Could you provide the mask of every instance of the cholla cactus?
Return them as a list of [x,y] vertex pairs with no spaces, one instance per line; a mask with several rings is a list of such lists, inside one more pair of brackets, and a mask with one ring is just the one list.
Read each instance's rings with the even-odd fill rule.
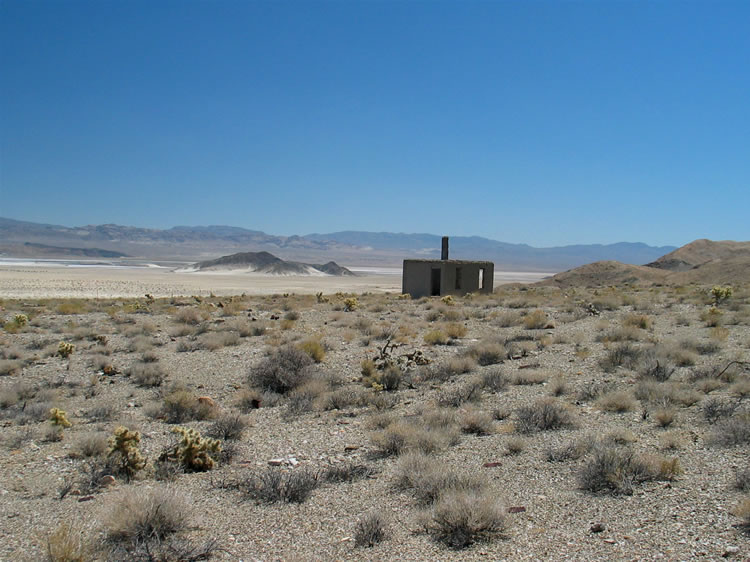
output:
[[320,304],[329,303],[330,301],[329,297],[324,296],[322,292],[318,292],[316,295],[317,302]]
[[72,426],[72,423],[68,420],[66,416],[66,412],[57,408],[53,408],[49,410],[50,420],[54,426],[59,426],[63,428],[68,428]]
[[68,358],[72,354],[75,349],[75,345],[67,342],[61,341],[58,346],[57,354],[64,358]]
[[23,314],[15,314],[13,322],[19,327],[23,327],[27,324],[29,320],[27,315]]
[[453,297],[454,296],[449,295],[442,297],[441,301],[447,306],[451,306],[456,303]]
[[124,426],[120,426],[115,429],[114,434],[108,441],[109,448],[108,453],[108,457],[115,455],[119,455],[119,469],[130,478],[146,466],[146,460],[142,456],[138,449],[138,445],[140,441],[140,433],[136,431],[131,431]]
[[714,304],[717,305],[724,301],[728,299],[732,296],[732,288],[728,287],[714,286],[711,290],[711,294],[714,300]]
[[221,453],[221,445],[219,440],[208,438],[203,438],[196,430],[179,426],[172,429],[173,433],[179,434],[181,438],[174,448],[169,452],[168,457],[173,458],[182,464],[185,469],[195,471],[203,471],[210,470],[215,464],[215,460],[209,455],[212,453]]
[[352,311],[358,308],[359,304],[357,299],[353,297],[349,297],[351,298],[345,298],[344,301],[344,310],[347,311]]

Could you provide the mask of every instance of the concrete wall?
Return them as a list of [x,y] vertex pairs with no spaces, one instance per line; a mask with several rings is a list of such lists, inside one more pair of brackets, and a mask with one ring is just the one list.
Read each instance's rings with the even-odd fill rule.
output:
[[[402,283],[402,292],[410,294],[414,298],[432,295],[432,271],[436,269],[440,271],[440,295],[462,295],[473,292],[491,293],[493,289],[494,273],[494,266],[493,262],[454,260],[404,260]],[[484,269],[483,288],[479,290],[479,277],[480,269]],[[459,287],[456,286],[459,268],[460,270],[460,278]]]

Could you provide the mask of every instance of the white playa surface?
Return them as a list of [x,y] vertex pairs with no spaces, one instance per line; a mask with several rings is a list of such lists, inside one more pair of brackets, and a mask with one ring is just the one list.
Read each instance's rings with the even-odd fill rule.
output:
[[[47,262],[39,260],[1,260],[0,265],[0,298],[127,298],[142,297],[147,293],[157,297],[196,295],[232,295],[244,293],[250,295],[285,293],[310,294],[321,292],[328,294],[339,292],[357,293],[368,292],[401,292],[401,267],[366,268],[354,266],[350,268],[357,273],[357,277],[317,276],[280,276],[250,273],[198,273],[177,272],[169,268],[150,265],[134,266],[109,265],[101,262],[95,264],[58,260]],[[538,281],[552,273],[518,272],[495,272],[495,285],[516,282],[525,283]]]

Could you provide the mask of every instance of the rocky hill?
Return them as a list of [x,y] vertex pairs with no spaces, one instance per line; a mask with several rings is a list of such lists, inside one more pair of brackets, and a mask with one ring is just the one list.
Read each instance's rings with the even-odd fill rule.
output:
[[226,271],[262,273],[274,275],[317,275],[350,276],[355,275],[350,270],[331,261],[325,264],[310,264],[283,260],[266,251],[261,252],[242,252],[221,257],[217,259],[199,262],[193,265],[189,270],[196,271]]
[[554,275],[539,284],[566,288],[580,286],[592,287],[629,284],[640,285],[664,284],[669,285],[700,284],[702,285],[744,283],[750,282],[750,242],[716,241],[701,239],[690,243],[646,265],[641,266],[626,264],[614,261],[598,261]]

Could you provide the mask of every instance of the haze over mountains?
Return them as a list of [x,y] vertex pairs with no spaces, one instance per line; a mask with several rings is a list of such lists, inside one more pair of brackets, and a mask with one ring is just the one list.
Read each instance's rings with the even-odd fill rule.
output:
[[[403,258],[440,258],[441,235],[348,231],[300,236],[277,236],[258,231],[228,226],[179,226],[168,229],[150,229],[109,224],[72,227],[36,223],[0,218],[0,252],[7,256],[33,257],[34,248],[26,243],[54,246],[60,249],[60,258],[84,249],[96,249],[100,252],[118,252],[130,256],[156,260],[203,261],[238,252],[269,252],[285,260],[322,263],[334,260],[340,263],[368,266],[400,266]],[[650,263],[677,248],[673,246],[654,247],[641,243],[596,244],[538,248],[523,244],[512,244],[475,236],[450,236],[450,257],[458,259],[480,259],[494,261],[497,270],[536,271],[559,271],[601,260],[612,260],[632,264]],[[37,257],[50,257],[50,249],[41,250]]]

